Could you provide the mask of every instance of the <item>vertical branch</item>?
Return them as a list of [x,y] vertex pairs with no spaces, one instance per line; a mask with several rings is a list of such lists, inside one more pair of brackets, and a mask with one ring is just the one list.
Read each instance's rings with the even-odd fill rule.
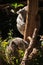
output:
[[27,32],[28,30],[27,31],[28,27],[27,29],[29,22],[30,18],[29,20],[27,19],[31,17],[29,17],[29,0],[27,0],[28,12],[27,10],[26,18],[26,22],[25,29],[24,36],[24,40],[28,39],[27,38]]
[[[29,45],[28,48],[26,49],[23,59],[22,59],[21,65],[28,65],[28,61],[30,63],[33,58],[35,58],[37,56],[37,52],[39,51],[36,48],[33,47],[35,46],[35,42],[34,41],[36,41],[36,38],[37,38],[37,29],[36,28],[34,29],[33,35]],[[34,49],[35,49],[35,50]],[[29,58],[28,58],[29,57]]]
[[[28,12],[27,10],[26,21],[25,29],[24,36],[24,40],[28,41],[27,37],[30,36],[31,38],[34,30],[34,28],[40,29],[39,28],[39,22],[35,20],[35,18],[38,12],[38,0],[27,0]],[[38,23],[37,24],[37,22],[38,22]]]
[[[27,40],[28,36],[32,37],[29,45],[25,52],[24,56],[22,60],[21,65],[27,65],[31,62],[31,60],[37,56],[38,50],[37,48],[33,48],[35,47],[35,43],[37,42],[36,38],[37,38],[38,31],[40,27],[39,25],[40,21],[39,20],[37,16],[36,18],[36,16],[38,12],[38,0],[27,0],[28,9],[26,17],[26,22],[24,35],[24,40],[29,41]],[[33,34],[33,35],[32,36],[32,34]],[[28,62],[29,60],[29,63]]]

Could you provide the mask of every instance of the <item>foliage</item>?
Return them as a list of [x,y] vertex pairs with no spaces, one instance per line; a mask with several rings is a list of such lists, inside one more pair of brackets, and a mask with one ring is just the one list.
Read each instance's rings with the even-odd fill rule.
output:
[[13,30],[12,28],[10,31],[9,29],[8,38],[6,39],[10,40],[8,39],[12,39],[13,32],[12,34]]
[[[24,56],[24,51],[23,50],[17,50],[17,51],[15,49],[17,55],[14,55],[14,52],[12,52],[12,50],[9,49],[9,50],[7,48],[8,47],[9,43],[8,41],[10,40],[11,38],[10,39],[8,38],[8,39],[2,40],[0,38],[1,44],[0,44],[0,58],[4,59],[8,63],[12,65],[19,65],[22,59],[22,58]],[[18,56],[18,55],[20,55]],[[19,54],[18,54],[19,53]]]
[[15,3],[11,4],[14,8],[23,7],[25,5],[22,4]]
[[[5,61],[6,59],[6,62],[12,65],[19,65],[24,55],[24,51],[22,50],[17,50],[16,55],[18,51],[19,54],[19,59],[18,56],[14,56],[11,50],[7,51],[6,48],[7,48],[9,44],[7,40],[8,39],[6,39],[2,41],[2,39],[0,39],[1,42],[0,47],[0,59],[2,57]],[[40,49],[39,51],[39,55],[38,53],[37,59],[36,57],[34,61],[33,59],[32,65],[38,65],[43,64],[43,60],[42,62],[43,58],[43,53]],[[42,40],[41,43],[43,42]],[[43,46],[43,45],[42,44],[42,46]],[[16,51],[16,50],[15,49],[15,51]]]
[[43,46],[43,41],[41,41],[41,46]]
[[20,64],[22,59],[24,55],[24,54],[23,50],[18,50],[18,49],[13,52],[12,51],[12,50],[7,48],[5,52],[7,62],[12,65],[19,65]]

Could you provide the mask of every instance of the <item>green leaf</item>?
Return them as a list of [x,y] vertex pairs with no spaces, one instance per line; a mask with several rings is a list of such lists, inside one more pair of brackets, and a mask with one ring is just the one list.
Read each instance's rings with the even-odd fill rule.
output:
[[15,3],[11,4],[11,5],[16,8],[25,6],[22,4]]
[[41,43],[41,46],[43,46],[43,40]]
[[1,47],[6,48],[6,47],[8,44],[8,42],[6,42],[6,38],[3,42],[2,40]]
[[18,59],[16,59],[16,63],[18,63]]
[[18,7],[23,6],[25,6],[23,4],[19,4]]

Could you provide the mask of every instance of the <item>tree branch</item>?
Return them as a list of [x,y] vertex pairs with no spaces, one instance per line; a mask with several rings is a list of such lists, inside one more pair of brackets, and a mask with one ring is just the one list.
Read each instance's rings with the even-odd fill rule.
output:
[[[33,49],[35,45],[35,43],[37,36],[37,29],[35,27],[35,30],[34,30],[32,38],[28,47],[25,52],[24,56],[22,60],[21,65],[28,65],[27,61],[28,62],[27,60],[29,55],[29,60],[33,58],[33,56],[35,57],[36,56],[37,50],[35,48],[36,51],[34,52],[34,49]],[[34,54],[35,54],[35,56],[33,55]],[[30,62],[29,61],[29,63],[30,63]]]

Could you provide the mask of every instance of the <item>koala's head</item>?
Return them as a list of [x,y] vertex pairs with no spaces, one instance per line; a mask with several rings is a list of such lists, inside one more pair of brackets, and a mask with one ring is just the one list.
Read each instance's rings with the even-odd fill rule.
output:
[[13,39],[9,42],[10,44],[9,43],[9,48],[12,48],[14,50],[19,49],[24,50],[28,47],[28,43],[21,38],[20,38],[16,37],[18,38]]

